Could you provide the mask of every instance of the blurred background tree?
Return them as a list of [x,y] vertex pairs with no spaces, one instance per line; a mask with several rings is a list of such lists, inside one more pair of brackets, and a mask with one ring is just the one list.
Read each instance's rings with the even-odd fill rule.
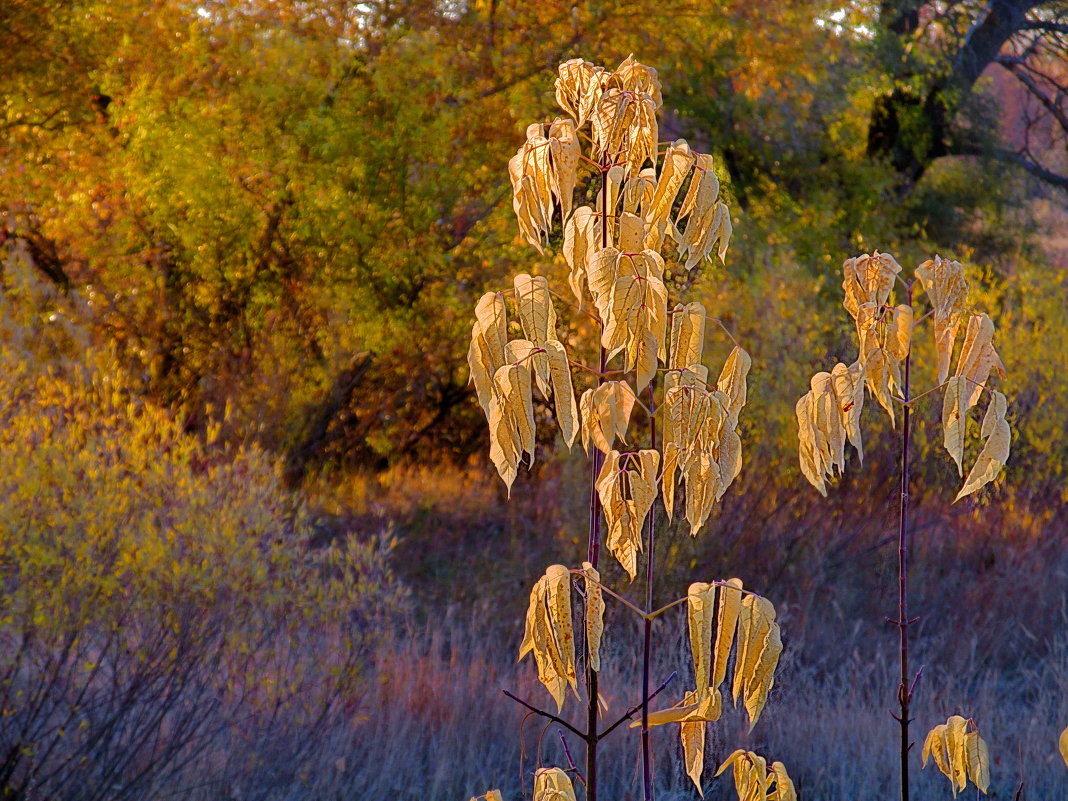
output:
[[1014,257],[1032,245],[1020,203],[1046,190],[1022,179],[1021,167],[1051,185],[1064,185],[1064,3],[817,3],[780,0],[760,8],[733,0],[714,9],[694,2],[563,3],[275,2],[34,3],[17,0],[0,11],[0,64],[12,87],[0,106],[0,227],[6,240],[24,239],[40,272],[66,292],[78,295],[98,341],[114,343],[149,395],[182,413],[190,429],[203,430],[209,408],[233,408],[223,437],[255,440],[285,454],[291,481],[323,466],[379,468],[402,460],[461,458],[482,444],[458,344],[467,309],[483,288],[533,258],[515,246],[513,225],[501,211],[508,192],[502,165],[519,139],[519,117],[550,106],[548,74],[562,60],[579,54],[610,62],[633,51],[660,69],[678,104],[668,112],[664,133],[714,149],[746,219],[737,263],[752,272],[787,259],[823,273],[858,248],[949,248],[991,263]]

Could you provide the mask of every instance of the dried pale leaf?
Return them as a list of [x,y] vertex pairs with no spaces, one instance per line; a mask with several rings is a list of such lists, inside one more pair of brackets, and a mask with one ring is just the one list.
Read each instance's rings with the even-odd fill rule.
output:
[[[947,724],[940,724],[930,731],[925,741],[923,752],[922,766],[926,767],[928,756],[933,758],[934,763],[941,773],[953,782],[953,774],[951,766],[951,753],[948,746],[947,734],[948,730]],[[957,793],[954,786],[954,795]]]
[[[638,175],[625,182],[623,189],[623,212],[637,215],[643,219],[643,232],[645,228],[644,223],[654,197],[656,185],[655,168],[646,168]],[[644,241],[638,249],[645,248]]]
[[863,446],[860,421],[864,398],[864,383],[862,375],[862,367],[858,361],[848,367],[842,363],[836,364],[831,373],[832,387],[849,443],[853,445],[858,454],[859,460],[863,463]]
[[811,391],[799,399],[795,406],[795,413],[798,424],[799,446],[799,462],[802,473],[806,478],[823,496],[827,498],[827,491],[824,479],[824,473],[819,455],[822,449],[821,435],[814,423],[813,403],[814,399]]
[[[701,776],[704,766],[704,756],[706,732],[706,722],[702,720],[688,721],[683,720],[680,727],[680,735],[687,775],[692,779],[699,793],[703,798],[703,789],[701,783]],[[687,694],[684,703],[695,703],[697,699],[697,692]]]
[[488,419],[489,423],[490,445],[489,457],[508,488],[509,496],[511,486],[516,477],[522,449],[516,438],[517,434],[513,430],[502,405],[495,396],[491,398]]
[[574,393],[569,362],[563,344],[552,338],[544,343],[551,380],[555,411],[562,435],[569,448],[571,448],[580,428],[579,418],[575,403]]
[[853,316],[857,318],[857,308],[860,304],[869,303],[879,307],[886,303],[897,276],[900,272],[901,268],[892,255],[875,251],[870,256],[865,254],[846,260],[843,265],[844,280],[843,285],[845,296],[844,305]]
[[716,617],[716,634],[713,653],[713,670],[711,682],[712,687],[718,689],[725,679],[729,654],[734,640],[741,609],[743,582],[737,578],[731,578],[723,585],[718,586],[718,599]]
[[520,448],[528,454],[533,463],[535,442],[535,428],[533,410],[531,372],[514,363],[502,365],[493,376],[498,400],[502,411],[502,418],[515,434],[514,438]]
[[642,92],[636,93],[635,114],[627,132],[627,147],[626,158],[628,175],[638,175],[647,160],[655,164],[659,139],[658,123],[656,115],[657,105],[652,97]]
[[797,796],[796,789],[786,770],[785,765],[781,762],[777,761],[772,763],[771,768],[776,788],[775,795],[775,801],[797,801]]
[[566,772],[558,768],[541,768],[535,772],[533,801],[577,801],[571,781]]
[[774,674],[782,649],[781,633],[778,623],[772,623],[768,634],[763,643],[758,657],[746,682],[744,700],[744,704],[750,720],[750,732],[755,726],[766,703],[767,697],[774,683]]
[[625,211],[620,216],[618,222],[618,247],[623,253],[636,254],[642,251],[645,238],[645,221],[636,214]]
[[570,270],[568,279],[570,287],[581,304],[583,300],[582,284],[586,276],[588,264],[600,245],[598,237],[598,219],[590,206],[582,206],[577,208],[564,224],[562,249],[565,260]]
[[[894,308],[892,323],[888,325],[888,336],[887,347],[896,359],[903,361],[910,351],[912,331],[914,324],[914,313],[912,307],[902,303]],[[889,335],[892,330],[892,336]]]
[[864,372],[865,380],[869,390],[890,417],[892,426],[896,425],[892,398],[890,388],[892,376],[892,358],[886,349],[877,347],[867,351],[864,362]]
[[556,99],[561,108],[577,120],[580,129],[590,116],[601,93],[602,78],[605,72],[604,68],[580,59],[572,59],[561,64],[558,69],[558,76],[555,83]]
[[625,381],[606,382],[585,392],[580,401],[580,415],[582,422],[583,445],[587,450],[590,442],[602,452],[608,453],[616,437],[625,442],[625,436],[636,397],[629,384]]
[[550,188],[560,204],[562,219],[566,219],[571,211],[581,150],[574,121],[566,118],[557,118],[549,127],[549,146],[551,157]]
[[611,87],[604,91],[596,102],[591,116],[595,156],[599,159],[606,156],[613,158],[622,153],[627,143],[627,136],[637,119],[639,103],[636,95],[616,87]]
[[691,526],[691,536],[696,536],[705,524],[717,497],[720,478],[718,463],[707,453],[702,452],[697,454],[686,466],[683,472],[686,489],[686,518]]
[[600,671],[600,645],[603,633],[603,620],[605,605],[601,589],[599,572],[588,562],[582,562],[582,572],[585,582],[585,622],[587,649],[587,655],[591,669],[595,671]]
[[513,282],[515,300],[521,323],[526,338],[540,348],[548,339],[556,339],[556,330],[557,316],[551,300],[547,279],[543,276],[532,277],[525,273],[516,274]]
[[1006,464],[1010,453],[1011,439],[1011,431],[1005,418],[1006,402],[1002,393],[994,392],[992,399],[982,426],[983,431],[988,433],[984,445],[954,502],[968,496],[995,479]]
[[740,473],[742,465],[742,450],[740,437],[733,428],[725,428],[721,431],[716,451],[716,460],[720,478],[715,500],[720,501],[730,486]]
[[670,212],[680,188],[695,161],[695,157],[685,140],[680,139],[669,145],[665,154],[648,215],[649,227],[646,243],[646,247],[658,250],[662,245],[665,231],[669,221]]
[[586,268],[587,283],[602,322],[608,323],[612,300],[612,292],[619,275],[620,251],[613,247],[608,247],[598,251],[589,261]]
[[749,752],[743,749],[737,749],[728,756],[719,767],[714,775],[717,777],[723,773],[729,767],[733,767],[739,760],[749,762]]
[[989,750],[987,744],[979,735],[976,730],[965,734],[965,748],[967,776],[984,795],[988,792],[990,777],[990,763]]
[[543,575],[535,584],[531,592],[527,616],[527,624],[523,641],[520,648],[519,659],[533,650],[537,666],[539,681],[543,684],[557,703],[558,710],[562,708],[567,681],[560,674],[558,667],[562,662],[553,634],[548,603],[549,586],[547,577]]
[[770,601],[760,596],[746,594],[742,601],[738,622],[738,637],[737,656],[732,691],[732,696],[736,705],[740,697],[744,699],[750,685],[755,681],[776,615],[774,608]]
[[571,582],[569,569],[562,565],[552,565],[547,568],[545,575],[547,587],[547,602],[549,610],[549,619],[555,647],[553,652],[558,660],[557,672],[567,680],[577,694],[574,639],[570,599]]
[[490,292],[483,295],[477,303],[475,312],[491,365],[497,367],[503,365],[505,361],[504,353],[507,340],[507,324],[506,311],[503,294]]
[[617,85],[626,90],[646,93],[652,98],[658,109],[662,104],[661,84],[656,70],[633,59],[632,54],[619,65],[610,78],[609,85]]
[[475,384],[477,399],[487,418],[489,414],[490,403],[493,397],[493,385],[492,378],[494,371],[502,365],[492,363],[482,331],[480,323],[476,321],[472,326],[471,339],[467,356],[471,380]]
[[1004,367],[993,346],[994,324],[986,314],[977,314],[970,317],[965,338],[956,372],[957,376],[965,376],[968,380],[968,389],[965,402],[965,409],[971,408],[977,402],[992,369],[997,371],[1001,377],[1005,377]]
[[963,475],[962,465],[964,454],[966,430],[966,410],[963,405],[964,396],[968,393],[967,378],[955,376],[948,379],[946,383],[942,414],[943,438],[944,446],[954,460],[958,468],[958,474]]
[[933,260],[926,261],[916,269],[916,274],[920,279],[924,289],[934,308],[934,331],[937,362],[937,379],[939,383],[944,382],[949,373],[949,366],[956,335],[964,309],[967,293],[963,264],[936,256]]
[[965,747],[965,737],[967,725],[967,720],[959,715],[953,715],[946,722],[945,739],[950,771],[949,777],[954,786],[954,796],[958,790],[964,790],[967,783],[967,761]]
[[696,703],[698,699],[703,699],[709,690],[710,684],[712,656],[712,626],[716,611],[716,588],[706,582],[696,582],[689,586],[687,597],[687,622],[696,683],[696,695],[692,703]]
[[725,362],[717,381],[717,388],[727,394],[730,400],[728,411],[728,420],[731,428],[737,427],[740,410],[745,406],[747,399],[747,376],[752,364],[751,358],[747,352],[739,346],[735,346]]
[[666,364],[669,369],[684,369],[701,363],[705,334],[706,310],[700,302],[692,302],[685,305],[677,304],[671,312],[670,344],[668,348]]

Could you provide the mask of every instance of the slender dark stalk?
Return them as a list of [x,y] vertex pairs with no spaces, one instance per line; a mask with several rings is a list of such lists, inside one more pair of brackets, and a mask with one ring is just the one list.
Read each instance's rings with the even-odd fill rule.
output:
[[[644,619],[644,635],[642,673],[642,714],[641,739],[644,801],[653,801],[652,764],[650,734],[648,723],[649,709],[649,694],[652,648],[652,617]],[[646,545],[647,557],[646,590],[646,609],[651,609],[653,604],[654,556],[655,534],[655,500],[653,506],[649,511],[647,518]],[[656,450],[657,444],[655,414],[654,377],[649,386],[650,449]]]
[[[600,737],[598,733],[598,674],[591,667],[587,656],[585,671],[587,698],[586,767],[586,801],[597,801],[597,748]],[[601,505],[596,486],[598,476],[603,465],[603,455],[599,449],[595,449],[592,462],[590,500],[590,514],[587,559],[596,570],[599,562]],[[607,154],[602,158],[601,169],[601,245],[603,249],[608,247],[608,181],[607,174],[611,166]],[[607,368],[607,353],[599,339],[599,384],[604,382],[604,374]],[[603,333],[603,320],[599,327],[599,333]]]
[[[911,430],[910,383],[911,347],[904,360],[903,393],[904,398],[900,476],[900,498],[898,552],[899,560],[898,583],[898,620],[900,651],[900,682],[898,690],[898,698],[900,706],[900,745],[901,801],[909,801],[909,767],[908,756],[911,745],[909,735],[909,718],[912,689],[909,674],[909,628],[907,585],[909,482],[909,455]],[[912,306],[912,285],[908,284],[907,303]]]

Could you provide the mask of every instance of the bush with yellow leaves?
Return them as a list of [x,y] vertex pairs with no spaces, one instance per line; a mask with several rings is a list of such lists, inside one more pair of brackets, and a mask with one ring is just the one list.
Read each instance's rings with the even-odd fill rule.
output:
[[[316,734],[327,722],[351,718],[376,628],[400,600],[386,566],[384,544],[351,542],[310,550],[311,522],[284,485],[276,462],[256,448],[214,449],[184,431],[180,419],[137,396],[134,382],[102,354],[83,350],[85,339],[63,322],[62,298],[38,292],[13,256],[5,265],[7,278],[22,289],[0,295],[0,630],[0,796],[15,798],[141,798],[222,781],[252,790],[258,781],[283,786],[317,766]],[[266,776],[262,765],[278,762]]]

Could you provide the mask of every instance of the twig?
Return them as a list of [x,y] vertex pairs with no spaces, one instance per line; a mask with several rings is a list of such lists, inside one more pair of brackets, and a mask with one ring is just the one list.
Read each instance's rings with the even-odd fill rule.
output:
[[578,771],[571,754],[565,738],[563,732],[559,732],[559,737],[567,760],[569,765],[569,769],[584,786],[586,784],[585,779],[582,774]]
[[536,707],[513,694],[507,690],[502,689],[502,693],[531,711],[563,726],[581,738],[586,739],[586,735],[571,724],[559,717]]
[[632,707],[626,712],[616,721],[599,735],[599,738],[603,738],[620,725],[633,717],[633,715],[641,709],[644,702],[650,701],[666,688],[677,676],[677,671],[673,671],[664,682],[643,701]]

